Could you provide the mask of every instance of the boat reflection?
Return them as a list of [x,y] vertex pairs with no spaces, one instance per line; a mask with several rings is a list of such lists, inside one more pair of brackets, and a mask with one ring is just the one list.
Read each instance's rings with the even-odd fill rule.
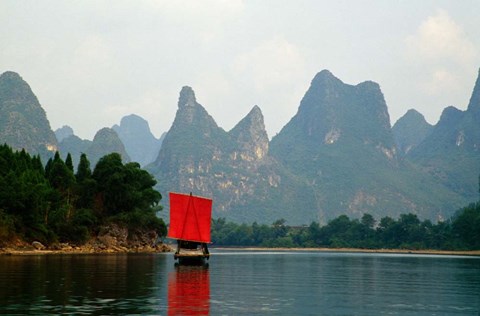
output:
[[208,315],[210,307],[210,283],[208,265],[194,266],[190,266],[176,265],[175,270],[170,272],[168,280],[168,315]]

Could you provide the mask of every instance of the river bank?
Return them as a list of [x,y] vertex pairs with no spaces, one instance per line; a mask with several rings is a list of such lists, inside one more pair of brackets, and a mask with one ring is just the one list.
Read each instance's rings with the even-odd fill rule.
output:
[[155,253],[170,252],[174,250],[166,244],[160,243],[153,245],[110,245],[100,244],[97,240],[93,240],[83,245],[72,245],[68,243],[60,243],[47,247],[38,243],[32,244],[28,244],[21,242],[14,245],[9,245],[4,247],[0,247],[0,255],[31,255],[54,254],[102,254],[125,253]]
[[32,255],[55,254],[102,254],[125,253],[160,253],[173,251],[172,248],[164,244],[158,244],[154,246],[145,246],[127,247],[123,246],[103,247],[93,247],[91,244],[78,246],[67,244],[62,244],[51,248],[37,249],[33,246],[11,247],[6,247],[0,248],[0,255]]
[[398,249],[371,249],[349,248],[280,248],[255,247],[211,247],[211,249],[226,250],[258,251],[294,251],[303,252],[307,251],[330,252],[364,253],[375,253],[398,254],[413,254],[436,255],[446,255],[469,256],[480,256],[480,250],[465,251],[457,250],[442,250],[424,249],[420,250]]
[[101,228],[98,234],[93,236],[86,242],[80,245],[64,242],[66,243],[57,242],[45,245],[38,241],[28,242],[19,238],[14,238],[0,245],[0,255],[27,255],[50,254],[80,254],[113,253],[139,253],[168,252],[173,251],[171,247],[161,242],[160,238],[155,230],[130,230],[124,226],[116,224],[110,224]]
[[[71,245],[67,243],[61,243],[48,247],[35,243],[29,244],[21,241],[17,241],[5,247],[0,247],[0,255],[29,255],[52,254],[100,254],[123,253],[153,253],[174,252],[174,245],[162,243],[152,244],[134,242],[126,243],[119,243],[114,239],[101,239],[95,238],[83,245]],[[463,256],[480,256],[480,250],[465,251],[457,250],[442,250],[424,249],[420,250],[398,249],[370,249],[348,248],[279,248],[257,247],[231,247],[224,246],[220,247],[211,247],[211,251],[218,250],[222,250],[259,251],[257,252],[267,251],[271,252],[280,251],[305,252],[334,252],[357,253],[375,253],[398,254],[446,255]]]

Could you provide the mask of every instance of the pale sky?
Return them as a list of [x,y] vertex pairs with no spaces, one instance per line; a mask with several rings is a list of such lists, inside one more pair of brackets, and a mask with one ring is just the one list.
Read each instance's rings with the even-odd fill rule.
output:
[[287,1],[197,0],[75,1],[39,1],[1,0],[0,5],[0,73],[10,70],[19,73],[29,84],[41,103],[54,130],[68,124],[80,138],[92,139],[98,129],[118,124],[123,116],[134,113],[148,120],[153,133],[158,137],[170,128],[176,112],[179,92],[186,84],[194,89],[198,101],[224,130],[231,130],[256,104],[262,109],[269,138],[273,137],[296,113],[301,100],[315,74],[326,68],[344,82],[354,85],[369,79],[380,84],[388,106],[392,124],[410,108],[416,108],[432,125],[437,122],[443,109],[450,105],[466,109],[480,66],[480,1],[457,0],[447,1],[362,1]]

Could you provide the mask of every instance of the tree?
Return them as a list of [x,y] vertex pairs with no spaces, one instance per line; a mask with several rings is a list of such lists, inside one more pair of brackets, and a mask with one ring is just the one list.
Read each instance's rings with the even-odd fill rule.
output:
[[92,177],[92,172],[90,167],[90,163],[86,155],[87,154],[81,153],[79,164],[77,168],[77,173],[75,174],[77,182],[81,182]]
[[274,231],[274,237],[276,238],[285,237],[287,233],[287,228],[285,224],[286,222],[286,220],[282,218],[282,219],[277,220],[272,224]]
[[70,153],[68,153],[66,158],[65,163],[66,167],[73,173],[74,172],[74,168],[72,158]]
[[97,183],[96,201],[94,207],[102,217],[114,217],[132,226],[141,226],[155,228],[159,234],[165,234],[165,226],[162,220],[156,217],[156,211],[159,203],[162,197],[160,193],[153,188],[156,184],[156,180],[146,171],[141,169],[139,163],[128,163],[124,166],[121,160],[121,156],[117,153],[112,153],[101,158],[94,169],[92,177]]
[[398,223],[401,233],[400,238],[403,244],[402,247],[411,248],[425,248],[423,241],[425,236],[425,232],[416,214],[409,213],[407,214],[401,214]]
[[470,249],[480,249],[480,203],[474,203],[460,210],[457,215],[454,219],[452,225],[452,229],[454,234],[462,243],[463,247]]
[[394,248],[399,246],[400,242],[396,239],[399,238],[399,233],[398,226],[395,220],[388,216],[381,218],[379,225],[377,228],[377,232],[382,243],[384,247],[390,248]]
[[59,153],[57,151],[49,167],[48,173],[46,174],[50,184],[58,193],[53,202],[53,212],[55,210],[56,220],[60,222],[66,220],[68,222],[73,214],[76,197],[74,195],[74,189],[76,181],[73,171],[71,171],[60,157]]
[[49,166],[49,169],[47,175],[49,181],[54,188],[59,190],[63,193],[72,188],[75,182],[75,178],[72,170],[70,170],[63,160],[60,157],[59,153],[57,151],[53,160]]
[[76,191],[78,198],[76,202],[77,208],[91,209],[93,208],[95,192],[96,192],[96,182],[92,176],[92,172],[90,168],[90,163],[86,155],[83,152],[80,157],[80,161],[75,175],[77,184],[76,187]]
[[123,178],[123,166],[121,156],[117,153],[112,153],[101,158],[95,167],[92,177],[98,184],[97,188],[95,206],[100,215],[114,215],[126,210],[126,205],[125,200],[127,193],[127,188]]
[[366,213],[362,216],[361,221],[361,223],[364,227],[369,229],[373,229],[376,223],[376,221],[371,214]]

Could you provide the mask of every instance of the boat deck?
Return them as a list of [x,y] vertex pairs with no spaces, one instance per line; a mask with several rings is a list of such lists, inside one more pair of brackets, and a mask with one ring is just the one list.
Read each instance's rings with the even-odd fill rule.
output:
[[199,257],[208,258],[209,256],[209,254],[202,251],[202,249],[181,249],[175,253],[175,258],[186,257]]

